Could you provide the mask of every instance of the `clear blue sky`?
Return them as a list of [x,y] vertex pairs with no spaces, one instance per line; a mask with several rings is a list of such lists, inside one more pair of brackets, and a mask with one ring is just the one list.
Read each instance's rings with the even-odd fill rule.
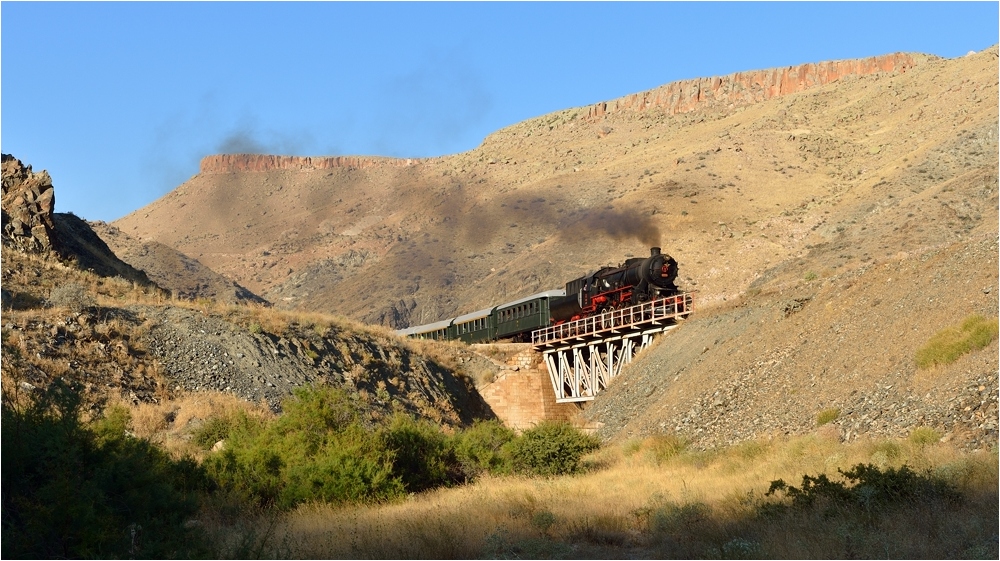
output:
[[59,213],[71,211],[86,219],[111,221],[157,199],[197,173],[199,158],[212,153],[249,152],[301,155],[375,155],[421,157],[457,153],[475,148],[492,131],[542,114],[612,99],[678,80],[821,61],[865,57],[901,51],[956,57],[1000,43],[998,2],[776,3],[737,2],[531,3],[352,3],[288,2],[70,3],[0,2],[0,149],[53,176]]

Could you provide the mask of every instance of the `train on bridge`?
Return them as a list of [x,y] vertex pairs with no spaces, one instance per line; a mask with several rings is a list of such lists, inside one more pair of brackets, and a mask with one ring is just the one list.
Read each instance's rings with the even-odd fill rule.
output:
[[597,316],[612,318],[614,310],[623,310],[649,302],[663,302],[673,308],[669,311],[675,315],[684,315],[691,298],[675,298],[681,293],[675,283],[678,273],[677,261],[658,247],[652,247],[649,257],[630,258],[617,266],[604,267],[587,275],[567,282],[564,289],[550,290],[453,318],[395,331],[399,335],[417,338],[441,340],[460,340],[467,343],[477,343],[508,339],[516,341],[531,341],[531,332]]

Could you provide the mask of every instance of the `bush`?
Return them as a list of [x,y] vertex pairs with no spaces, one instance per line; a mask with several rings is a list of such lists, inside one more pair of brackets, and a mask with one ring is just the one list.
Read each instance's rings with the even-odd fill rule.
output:
[[38,393],[33,403],[23,408],[15,406],[9,396],[4,395],[2,418],[2,490],[3,512],[2,555],[6,558],[129,557],[141,556],[154,558],[211,556],[204,536],[196,530],[185,528],[184,523],[198,511],[198,493],[211,489],[203,471],[190,459],[176,461],[148,441],[127,436],[130,421],[127,410],[118,407],[93,426],[84,426],[79,420],[80,399],[76,391],[56,381],[49,389]]
[[359,406],[342,389],[324,388],[301,388],[283,404],[285,414],[266,425],[252,423],[238,424],[229,432],[225,449],[207,457],[205,466],[224,488],[260,505],[290,508],[303,502],[320,501],[335,503],[381,501],[400,496],[405,492],[405,485],[394,469],[394,454],[383,433],[364,426]]
[[356,424],[335,433],[330,433],[313,453],[307,453],[301,442],[292,444],[285,452],[284,487],[279,497],[278,507],[290,508],[303,502],[322,501],[333,503],[348,503],[381,502],[402,496],[407,489],[394,469],[393,456],[385,441]]
[[400,478],[408,492],[417,492],[450,483],[460,479],[460,470],[452,448],[447,439],[438,426],[428,421],[418,421],[403,413],[397,413],[382,432],[387,447],[393,456],[393,473]]
[[503,451],[508,457],[512,468],[516,473],[547,476],[569,474],[580,471],[580,462],[583,455],[599,448],[600,444],[597,438],[583,433],[566,422],[545,421],[528,430],[518,438],[505,445]]
[[505,445],[515,439],[515,432],[496,420],[476,422],[472,427],[456,434],[453,440],[453,447],[456,458],[466,479],[473,479],[483,473],[488,473],[496,475],[509,473],[511,469],[509,457],[502,452]]
[[909,441],[919,448],[923,448],[931,444],[937,443],[942,437],[940,432],[930,427],[922,426],[914,429],[909,436]]
[[266,424],[240,415],[206,424],[194,437],[203,447],[225,438],[225,448],[208,456],[203,465],[228,493],[261,506],[275,506],[286,509],[311,500],[335,503],[377,502],[391,500],[410,492],[418,492],[467,480],[485,472],[555,475],[579,472],[581,456],[599,447],[598,439],[585,435],[566,423],[543,423],[519,436],[496,421],[480,423],[449,438],[436,424],[398,413],[378,427],[366,421],[359,404],[338,388],[302,388],[283,404],[284,415]]
[[933,366],[950,364],[966,353],[983,348],[993,342],[998,336],[998,318],[987,319],[979,315],[972,315],[967,318],[958,326],[952,326],[940,331],[933,336],[924,347],[917,351],[915,359],[918,368],[928,368]]
[[858,464],[846,471],[838,470],[850,483],[832,481],[824,474],[814,477],[804,474],[801,488],[787,485],[783,480],[772,481],[767,496],[783,493],[795,507],[808,507],[820,502],[838,506],[859,508],[865,512],[872,512],[905,503],[932,499],[959,500],[960,496],[953,486],[944,480],[929,473],[917,473],[904,464],[900,469],[890,468],[883,470],[871,464]]
[[872,462],[884,467],[897,460],[902,455],[903,451],[899,443],[894,440],[886,439],[873,444],[870,458]]
[[86,308],[92,307],[97,304],[93,296],[88,292],[85,287],[77,283],[69,283],[52,289],[48,301],[52,306],[65,308],[74,312],[79,312]]
[[296,388],[292,398],[283,403],[284,414],[274,421],[280,431],[300,432],[317,437],[331,431],[336,432],[361,423],[362,417],[362,409],[360,404],[341,389],[323,386],[316,388]]
[[196,445],[204,449],[209,449],[216,443],[227,439],[231,433],[239,427],[251,422],[248,416],[241,411],[234,414],[210,418],[193,432],[192,437],[192,442]]

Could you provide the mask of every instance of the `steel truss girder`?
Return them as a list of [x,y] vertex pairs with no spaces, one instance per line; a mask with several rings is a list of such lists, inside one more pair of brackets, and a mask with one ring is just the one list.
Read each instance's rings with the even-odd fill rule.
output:
[[594,399],[598,393],[607,387],[612,380],[622,373],[624,366],[630,363],[638,352],[649,347],[657,334],[674,329],[676,325],[657,327],[649,330],[576,344],[560,346],[543,350],[543,356],[558,403],[589,401]]

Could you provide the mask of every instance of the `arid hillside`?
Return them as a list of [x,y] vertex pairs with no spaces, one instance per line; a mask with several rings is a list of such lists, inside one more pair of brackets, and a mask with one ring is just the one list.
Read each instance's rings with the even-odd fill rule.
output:
[[957,59],[904,55],[747,73],[669,85],[634,96],[546,115],[497,131],[471,152],[427,160],[220,155],[204,158],[202,172],[163,199],[116,222],[121,230],[146,242],[155,240],[191,256],[283,307],[327,311],[394,327],[425,323],[548,289],[591,270],[661,246],[680,262],[680,287],[697,292],[697,313],[648,352],[583,412],[607,439],[673,431],[703,446],[812,431],[821,423],[847,441],[862,435],[904,436],[919,426],[931,427],[963,446],[977,448],[997,442],[997,343],[946,366],[918,368],[915,354],[940,332],[977,315],[996,323],[998,304],[998,51],[995,47]]
[[[2,238],[2,371],[5,407],[58,381],[76,389],[92,416],[99,414],[109,403],[153,404],[164,409],[150,426],[169,428],[187,436],[203,421],[190,414],[181,415],[186,421],[174,427],[179,410],[195,402],[241,400],[276,411],[295,389],[324,384],[344,388],[374,420],[401,411],[450,427],[492,417],[492,412],[474,388],[473,378],[491,374],[492,362],[467,360],[471,353],[442,343],[400,340],[383,327],[373,327],[330,316],[279,311],[259,303],[238,286],[169,249],[143,246],[104,224],[93,225],[133,262],[147,267],[156,280],[183,286],[195,279],[194,294],[164,290],[140,271],[120,260],[85,221],[73,215],[52,213],[55,191],[51,177],[7,154],[3,155]],[[212,300],[204,296],[208,289],[220,290]]]
[[747,73],[669,85],[652,92],[541,116],[496,132],[471,152],[425,160],[395,160],[380,158],[307,158],[236,155],[205,157],[202,172],[162,199],[115,222],[127,235],[173,247],[282,307],[341,313],[357,319],[398,327],[429,322],[554,287],[589,270],[661,246],[681,263],[683,287],[698,290],[703,305],[734,298],[779,270],[796,275],[874,263],[905,252],[958,240],[982,224],[995,231],[990,198],[965,200],[953,194],[921,205],[922,192],[957,181],[988,184],[996,169],[996,48],[952,61],[917,55],[894,55],[863,64],[833,63]]

